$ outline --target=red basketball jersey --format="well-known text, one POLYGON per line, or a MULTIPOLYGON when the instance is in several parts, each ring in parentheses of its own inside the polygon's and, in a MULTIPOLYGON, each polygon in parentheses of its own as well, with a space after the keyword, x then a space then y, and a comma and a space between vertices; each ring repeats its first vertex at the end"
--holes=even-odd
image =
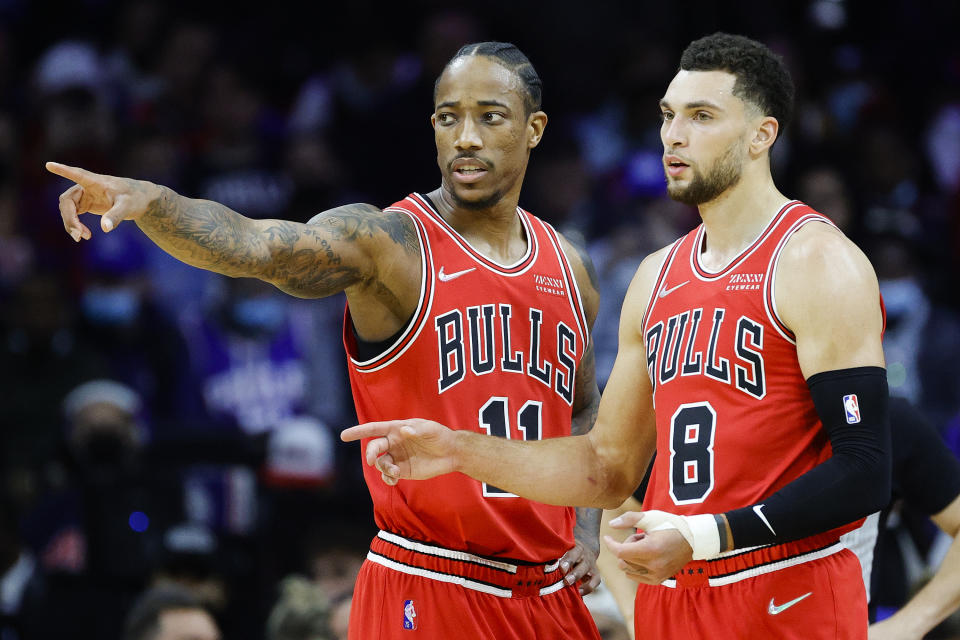
POLYGON ((784 206, 753 243, 719 272, 708 271, 699 260, 705 240, 703 224, 675 242, 664 260, 642 324, 647 352, 648 372, 653 385, 657 425, 657 455, 644 506, 681 514, 719 513, 759 502, 832 455, 831 448, 798 363, 794 336, 776 314, 774 275, 780 253, 790 236, 807 223, 833 223, 802 203, 794 201, 784 206))
MULTIPOLYGON (((431 419, 454 428, 518 439, 534 440, 570 434, 575 375, 589 335, 576 282, 554 228, 518 207, 529 248, 516 264, 501 266, 480 254, 441 217, 427 198, 414 193, 386 210, 409 214, 416 226, 422 251, 422 278, 420 300, 412 322, 393 345, 375 359, 359 362, 348 307, 344 334, 351 384, 358 417, 361 422, 417 417, 431 419)), ((385 485, 376 469, 364 464, 365 478, 374 503, 375 521, 380 528, 403 536, 474 554, 540 562, 558 558, 573 545, 574 509, 545 505, 512 495, 458 473, 423 481, 401 481, 395 487, 385 485)))

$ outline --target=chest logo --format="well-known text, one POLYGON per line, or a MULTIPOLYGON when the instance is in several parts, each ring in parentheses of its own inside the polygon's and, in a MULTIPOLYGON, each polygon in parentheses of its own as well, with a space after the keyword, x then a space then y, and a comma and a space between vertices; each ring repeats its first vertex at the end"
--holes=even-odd
POLYGON ((475 270, 476 268, 471 268, 456 272, 448 274, 444 273, 444 268, 442 265, 437 275, 442 282, 447 282, 453 280, 470 272, 475 270))
POLYGON ((735 273, 730 276, 726 291, 737 291, 744 290, 748 291, 757 290, 761 290, 765 274, 761 273, 735 273))
POLYGON ((664 298, 673 292, 687 284, 690 281, 685 281, 681 283, 670 288, 663 287, 660 292, 659 295, 660 298, 664 298))

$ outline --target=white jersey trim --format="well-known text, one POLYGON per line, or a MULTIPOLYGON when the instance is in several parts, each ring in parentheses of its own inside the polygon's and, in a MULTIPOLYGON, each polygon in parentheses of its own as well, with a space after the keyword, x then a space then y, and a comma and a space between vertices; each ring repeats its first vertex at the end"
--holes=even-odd
MULTIPOLYGON (((533 231, 531 222, 527 218, 523 210, 518 206, 516 210, 527 236, 527 250, 521 258, 509 265, 503 265, 489 258, 485 258, 496 267, 492 267, 473 254, 484 255, 447 223, 433 207, 424 207, 415 197, 407 199, 437 225, 442 231, 459 245, 466 255, 486 269, 501 276, 514 277, 524 274, 536 263, 536 257, 539 250, 539 244, 533 231), (528 260, 531 262, 523 269, 516 272, 508 272, 504 271, 517 267, 528 260)), ((415 193, 418 198, 429 204, 429 200, 421 194, 415 193)))
POLYGON ((572 266, 564 250, 557 231, 547 222, 541 221, 552 244, 560 265, 560 271, 568 291, 567 297, 573 314, 577 321, 580 328, 583 345, 583 352, 585 352, 590 339, 589 326, 581 295, 572 266), (569 271, 572 282, 568 282, 567 273, 569 271))
POLYGON ((394 362, 401 356, 414 344, 430 317, 435 288, 433 269, 432 253, 428 235, 422 221, 405 209, 398 207, 387 207, 384 211, 404 213, 413 220, 420 240, 421 250, 421 283, 418 303, 411 318, 421 317, 420 322, 412 322, 396 341, 380 354, 373 358, 363 361, 358 360, 348 355, 349 359, 359 373, 366 373, 378 371, 394 362), (412 331, 414 334, 403 348, 391 355, 391 352, 404 342, 412 331), (387 360, 373 368, 363 369, 385 357, 389 356, 387 360), (429 283, 429 297, 427 295, 429 283))
POLYGON ((786 219, 786 215, 791 209, 804 204, 800 201, 792 200, 782 206, 764 229, 747 246, 747 250, 731 259, 727 264, 718 270, 707 269, 699 260, 700 250, 704 241, 705 229, 703 223, 698 228, 690 254, 690 267, 695 277, 704 282, 713 282, 725 276, 736 268, 763 245, 766 238, 771 233, 786 219), (701 275, 701 271, 707 275, 701 275))
POLYGON ((643 333, 644 347, 647 348, 646 340, 647 324, 660 293, 662 289, 661 283, 669 271, 679 251, 679 245, 683 242, 684 236, 674 241, 669 247, 663 258, 659 267, 657 277, 647 303, 641 323, 641 329, 643 333))
POLYGON ((837 228, 830 220, 820 214, 810 213, 796 220, 784 234, 773 252, 767 269, 766 280, 768 284, 764 286, 763 297, 764 306, 768 320, 778 333, 782 337, 792 344, 796 344, 795 337, 783 330, 788 326, 780 317, 776 302, 776 282, 775 278, 778 264, 783 248, 794 233, 809 222, 821 222, 837 228))

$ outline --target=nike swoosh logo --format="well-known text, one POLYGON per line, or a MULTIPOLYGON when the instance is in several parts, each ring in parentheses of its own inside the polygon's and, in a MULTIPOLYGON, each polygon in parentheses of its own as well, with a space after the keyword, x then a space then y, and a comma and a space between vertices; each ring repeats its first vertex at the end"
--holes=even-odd
POLYGON ((662 288, 659 294, 659 298, 663 298, 688 283, 690 281, 685 281, 673 287, 668 289, 666 287, 662 288))
POLYGON ((441 281, 446 282, 452 280, 468 273, 475 270, 477 268, 471 268, 449 274, 444 274, 444 267, 441 267, 439 271, 438 276, 441 281))
POLYGON ((780 605, 776 605, 772 597, 768 606, 768 615, 776 615, 782 612, 810 596, 813 592, 809 592, 805 594, 780 605))
POLYGON ((763 504, 753 506, 753 510, 775 537, 777 535, 775 531, 767 519, 764 515, 761 510, 765 505, 763 504))

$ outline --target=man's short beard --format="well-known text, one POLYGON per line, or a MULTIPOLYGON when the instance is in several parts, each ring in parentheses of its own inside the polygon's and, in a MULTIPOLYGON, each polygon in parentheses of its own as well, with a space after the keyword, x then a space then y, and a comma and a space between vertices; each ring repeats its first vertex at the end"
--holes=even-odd
POLYGON ((742 176, 742 161, 740 157, 742 145, 738 143, 730 146, 723 155, 710 168, 709 173, 702 175, 693 168, 694 176, 689 185, 685 187, 680 187, 668 182, 668 194, 672 199, 684 204, 696 206, 712 201, 723 193, 737 184, 742 176))
POLYGON ((480 200, 466 200, 460 197, 454 189, 450 189, 451 198, 456 206, 463 209, 476 211, 491 208, 503 199, 504 193, 498 190, 493 193, 489 196, 480 200))

